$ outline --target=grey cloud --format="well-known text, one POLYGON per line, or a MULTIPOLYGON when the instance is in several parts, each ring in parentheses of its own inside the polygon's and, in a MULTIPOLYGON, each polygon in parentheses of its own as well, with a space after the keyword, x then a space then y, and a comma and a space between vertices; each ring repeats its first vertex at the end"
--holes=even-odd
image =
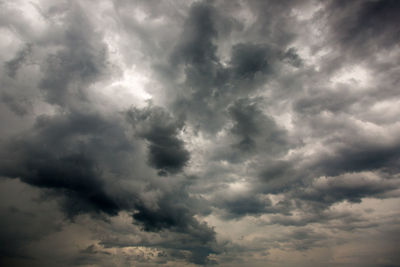
POLYGON ((0 168, 1 184, 0 227, 0 263, 15 266, 66 266, 85 265, 108 266, 164 266, 209 265, 232 266, 287 265, 308 266, 310 262, 326 266, 326 255, 336 255, 328 259, 330 265, 347 262, 349 266, 365 266, 364 256, 346 253, 356 251, 369 255, 370 267, 398 263, 392 239, 378 244, 370 240, 385 240, 385 232, 398 233, 397 207, 399 195, 398 81, 398 3, 392 0, 340 1, 299 0, 295 1, 224 0, 220 1, 106 1, 99 4, 89 1, 59 2, 40 0, 34 4, 2 3, 0 56, 2 88, 0 93, 3 128, 0 133, 0 168), (35 201, 6 193, 16 185, 37 193, 35 201))
POLYGON ((345 112, 349 112, 351 105, 358 102, 361 96, 356 95, 349 92, 351 90, 342 90, 339 92, 331 92, 327 90, 325 92, 321 90, 322 91, 317 91, 311 95, 308 95, 300 99, 295 102, 294 107, 297 113, 308 115, 313 115, 318 114, 324 111, 328 111, 334 113, 345 112))
MULTIPOLYGON (((226 213, 223 218, 230 219, 237 219, 247 215, 256 216, 269 213, 273 213, 277 212, 276 207, 272 207, 270 199, 266 198, 261 195, 256 195, 248 193, 229 196, 225 196, 221 198, 217 198, 214 200, 216 207, 223 209, 226 213)), ((281 212, 281 210, 278 211, 281 212)))
POLYGON ((309 249, 313 247, 320 246, 320 245, 327 237, 326 235, 317 233, 310 229, 300 229, 294 231, 287 236, 288 239, 293 240, 292 244, 296 249, 301 251, 309 249))
MULTIPOLYGON (((193 257, 188 260, 199 263, 207 261, 207 256, 215 250, 210 248, 210 244, 214 244, 215 234, 207 225, 199 223, 194 217, 194 212, 190 207, 196 207, 191 198, 181 189, 177 188, 169 192, 154 181, 149 184, 149 189, 160 190, 161 197, 156 198, 156 207, 149 207, 145 200, 140 197, 138 192, 122 190, 117 187, 110 187, 108 175, 128 175, 126 166, 133 163, 124 162, 125 166, 120 165, 107 155, 112 152, 118 161, 120 156, 125 157, 125 151, 130 153, 134 152, 133 148, 120 125, 95 114, 72 114, 39 118, 32 132, 5 145, 3 159, 7 153, 7 159, 1 163, 1 175, 6 177, 17 178, 26 183, 49 191, 47 197, 62 198, 62 208, 71 219, 82 213, 117 215, 119 211, 124 210, 132 211, 134 222, 143 226, 143 230, 156 232, 168 229, 172 232, 183 233, 183 238, 192 244, 190 248, 178 247, 190 251, 193 257)), ((168 114, 157 108, 152 109, 148 108, 142 111, 136 110, 137 115, 144 115, 135 118, 137 123, 142 127, 139 131, 143 136, 154 142, 155 146, 162 145, 171 140, 173 146, 178 145, 178 149, 183 149, 182 144, 175 135, 180 127, 168 114)), ((154 157, 163 169, 174 172, 178 166, 168 158, 164 162, 157 153, 154 157)), ((187 151, 183 150, 182 154, 187 155, 187 151)), ((169 243, 162 245, 169 247, 169 243)), ((178 160, 180 165, 184 162, 178 160)))
POLYGON ((11 95, 4 92, 1 96, 1 101, 7 105, 11 111, 13 111, 16 115, 21 116, 27 115, 30 107, 30 103, 28 100, 24 99, 18 99, 15 97, 11 95))
POLYGON ((334 177, 317 178, 312 185, 299 192, 300 198, 322 204, 330 204, 347 200, 350 202, 360 202, 363 197, 374 197, 384 196, 384 193, 397 189, 398 187, 397 183, 393 181, 378 177, 370 173, 360 173, 356 174, 350 174, 334 177))
POLYGON ((160 174, 164 174, 167 172, 175 173, 182 170, 190 158, 189 152, 185 149, 183 141, 178 138, 179 131, 182 130, 183 124, 182 122, 174 119, 167 113, 160 108, 154 107, 149 107, 143 110, 135 109, 128 111, 128 117, 139 136, 143 138, 149 142, 148 148, 149 150, 149 163, 159 170, 160 174))
POLYGON ((192 217, 193 213, 189 208, 192 203, 191 199, 183 192, 179 192, 164 193, 158 201, 158 207, 151 209, 144 206, 138 206, 137 211, 133 216, 136 220, 142 224, 143 228, 147 231, 159 231, 163 229, 170 229, 168 228, 184 230, 191 229, 189 227, 197 224, 196 220, 192 217))
POLYGON ((179 62, 183 62, 188 64, 192 64, 197 67, 206 66, 216 60, 216 47, 213 42, 217 36, 217 31, 214 24, 214 20, 213 16, 215 11, 213 7, 206 4, 200 3, 192 6, 188 16, 182 36, 183 38, 182 43, 176 49, 173 60, 179 62))
POLYGON ((217 50, 214 44, 218 34, 215 24, 215 8, 208 4, 201 3, 199 4, 194 4, 191 8, 184 26, 181 39, 171 55, 170 64, 175 68, 182 65, 186 78, 182 90, 182 95, 174 101, 173 105, 175 112, 180 116, 186 117, 191 121, 206 129, 213 131, 218 130, 223 122, 223 118, 222 114, 217 114, 213 107, 218 108, 215 104, 209 105, 208 101, 215 102, 213 95, 216 93, 217 88, 223 84, 226 80, 226 75, 222 67, 216 54, 217 50), (214 119, 205 124, 203 122, 204 120, 214 116, 214 119))
POLYGON ((303 5, 304 1, 274 1, 249 1, 245 4, 252 10, 253 16, 255 16, 255 22, 249 26, 248 38, 255 39, 255 41, 266 40, 270 43, 283 47, 289 44, 296 36, 295 30, 297 21, 291 12, 293 8, 303 5))
POLYGON ((291 65, 298 68, 303 66, 304 64, 304 63, 301 57, 298 55, 297 50, 296 48, 292 47, 285 52, 283 56, 284 60, 285 61, 291 65))
MULTIPOLYGON (((255 180, 253 185, 256 192, 271 193, 276 194, 290 191, 292 189, 302 185, 303 183, 303 179, 306 179, 310 175, 308 171, 300 167, 296 167, 294 162, 289 161, 277 160, 272 160, 267 163, 263 162, 263 166, 257 168, 258 173, 256 173, 257 177, 257 180, 255 180)), ((284 208, 282 211, 284 212, 284 208)))
POLYGON ((46 100, 50 103, 65 106, 70 106, 71 102, 79 99, 84 102, 87 96, 85 92, 85 87, 98 80, 103 76, 111 72, 111 68, 107 64, 107 49, 105 45, 102 41, 102 36, 97 32, 94 29, 79 6, 73 5, 63 11, 65 18, 64 24, 62 28, 62 35, 61 40, 57 42, 61 47, 57 52, 49 54, 44 62, 41 66, 44 76, 38 85, 45 93, 46 100))
POLYGON ((236 79, 249 79, 253 78, 258 73, 267 73, 270 69, 268 59, 268 51, 261 46, 256 45, 252 44, 239 44, 233 47, 231 64, 232 66, 234 75, 236 79))
POLYGON ((325 60, 321 65, 324 73, 331 74, 349 64, 367 64, 369 68, 381 69, 382 68, 388 70, 379 63, 379 55, 393 49, 399 41, 399 32, 396 26, 398 24, 396 15, 399 9, 398 1, 382 0, 378 1, 354 1, 350 2, 342 1, 333 1, 323 2, 323 7, 314 18, 316 23, 322 23, 327 33, 326 37, 320 44, 315 47, 316 51, 329 47, 334 48, 331 52, 324 56, 325 60))
POLYGON ((330 23, 333 34, 333 40, 338 42, 341 47, 358 56, 362 57, 367 54, 384 48, 390 48, 398 43, 400 37, 400 33, 397 26, 398 22, 397 13, 400 9, 399 1, 389 0, 378 1, 356 1, 352 2, 340 1, 331 1, 326 7, 328 19, 330 23))
POLYGON ((269 216, 267 223, 270 224, 276 224, 286 226, 297 226, 295 227, 305 226, 311 224, 329 224, 331 228, 346 229, 344 230, 351 231, 357 229, 364 228, 368 228, 375 227, 376 223, 371 222, 367 222, 367 219, 361 213, 342 212, 327 210, 319 211, 312 214, 303 214, 302 216, 282 215, 273 215, 269 216))
MULTIPOLYGON (((35 186, 54 190, 63 193, 67 196, 65 206, 67 213, 71 215, 89 211, 100 211, 110 214, 116 214, 119 208, 113 199, 105 192, 104 183, 100 177, 102 171, 97 165, 96 152, 102 149, 99 145, 110 132, 104 131, 107 127, 120 138, 124 135, 114 126, 96 115, 70 114, 69 116, 43 117, 39 118, 32 132, 21 138, 17 138, 3 147, 3 158, 8 158, 1 163, 1 175, 7 177, 18 178, 22 181, 35 186)), ((121 149, 124 139, 120 139, 120 143, 108 148, 103 146, 103 149, 121 149)))
MULTIPOLYGON (((219 57, 215 43, 219 41, 220 35, 220 21, 216 19, 216 15, 219 11, 213 6, 209 4, 194 4, 191 8, 179 43, 171 55, 170 64, 173 69, 178 71, 178 73, 168 70, 168 75, 172 77, 179 76, 179 70, 183 71, 185 79, 183 84, 173 84, 171 90, 173 95, 177 94, 177 98, 171 104, 177 116, 186 118, 189 122, 202 129, 213 133, 221 129, 227 119, 225 107, 234 102, 237 98, 246 97, 260 87, 267 77, 275 71, 277 64, 287 57, 282 52, 266 43, 240 43, 233 45, 230 53, 230 59, 225 66, 219 57)), ((166 72, 167 65, 157 70, 162 73, 166 72)))
POLYGON ((138 247, 158 248, 167 253, 167 259, 184 259, 190 262, 202 265, 213 262, 208 257, 211 253, 216 254, 220 253, 220 248, 215 239, 215 231, 205 223, 198 222, 193 216, 193 210, 190 209, 191 205, 191 200, 188 196, 181 192, 174 192, 169 194, 167 193, 161 197, 157 208, 151 209, 138 205, 137 209, 133 216, 137 225, 146 232, 149 232, 149 236, 138 234, 142 237, 138 240, 124 239, 124 234, 119 238, 103 238, 101 243, 105 248, 122 247, 138 247))
POLYGON ((27 58, 31 52, 32 48, 32 44, 28 44, 19 51, 18 52, 13 59, 5 63, 5 66, 7 70, 7 73, 10 77, 15 78, 18 70, 26 62, 27 58))
POLYGON ((333 151, 322 156, 317 162, 316 168, 322 170, 322 172, 330 176, 337 175, 347 172, 356 172, 381 169, 390 172, 397 172, 397 163, 399 159, 397 142, 389 144, 383 144, 376 142, 376 140, 367 140, 360 137, 358 140, 349 141, 343 144, 337 144, 333 139, 332 142, 333 151))
POLYGON ((237 135, 240 139, 238 144, 235 145, 242 151, 257 149, 263 149, 266 154, 271 154, 278 155, 284 153, 288 147, 288 142, 286 132, 282 129, 280 129, 272 118, 266 115, 261 111, 256 102, 249 99, 238 99, 229 109, 229 113, 233 120, 234 124, 231 130, 233 134, 237 135))
POLYGON ((30 245, 50 235, 50 234, 59 232, 62 228, 62 220, 60 220, 58 212, 53 210, 51 205, 42 205, 37 200, 40 196, 38 191, 30 186, 16 180, 6 180, 2 179, 0 182, 2 186, 1 189, 1 200, 0 213, 2 218, 0 224, 3 230, 0 233, 0 264, 8 265, 15 265, 19 261, 29 262, 36 259, 35 255, 30 252, 30 245), (19 196, 17 201, 10 201, 11 197, 19 196))

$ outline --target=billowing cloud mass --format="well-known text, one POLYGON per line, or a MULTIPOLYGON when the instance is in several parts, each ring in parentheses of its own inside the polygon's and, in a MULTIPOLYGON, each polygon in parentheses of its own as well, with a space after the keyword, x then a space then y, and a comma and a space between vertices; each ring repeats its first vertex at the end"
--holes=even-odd
POLYGON ((157 266, 356 266, 379 267, 400 266, 400 26, 400 1, 394 0, 210 0, 103 0, 97 1, 79 0, 0 1, 0 119, 0 265, 17 267, 124 266, 150 267, 157 266))

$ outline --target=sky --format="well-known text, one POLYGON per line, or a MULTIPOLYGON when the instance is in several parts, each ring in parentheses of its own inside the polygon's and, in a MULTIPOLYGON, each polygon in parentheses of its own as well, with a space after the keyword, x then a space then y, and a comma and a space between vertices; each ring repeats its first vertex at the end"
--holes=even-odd
POLYGON ((0 265, 14 267, 90 267, 217 266, 226 267, 335 266, 400 267, 400 0, 200 0, 75 0, 2 0, 0 6, 0 265))

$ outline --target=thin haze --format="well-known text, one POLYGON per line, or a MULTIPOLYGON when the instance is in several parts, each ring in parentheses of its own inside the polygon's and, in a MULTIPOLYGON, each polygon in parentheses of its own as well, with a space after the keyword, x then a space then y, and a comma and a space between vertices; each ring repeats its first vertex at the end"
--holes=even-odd
POLYGON ((88 267, 219 266, 223 267, 338 266, 388 267, 400 266, 400 44, 400 1, 394 0, 220 0, 210 1, 164 0, 101 0, 97 1, 3 0, 0 4, 0 265, 14 267, 88 267))

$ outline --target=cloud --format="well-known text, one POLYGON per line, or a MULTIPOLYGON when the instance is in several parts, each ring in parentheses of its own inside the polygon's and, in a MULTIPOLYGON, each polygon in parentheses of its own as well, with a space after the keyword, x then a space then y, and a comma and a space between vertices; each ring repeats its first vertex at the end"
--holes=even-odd
POLYGON ((363 172, 365 173, 358 173, 342 175, 337 177, 322 177, 315 180, 311 186, 300 193, 302 198, 320 203, 327 203, 329 204, 346 200, 353 202, 360 202, 363 197, 382 196, 386 193, 397 188, 396 182, 390 180, 384 179, 373 173, 363 172))
POLYGON ((231 132, 239 137, 239 143, 234 145, 241 150, 264 149, 265 154, 271 154, 278 155, 287 150, 288 144, 286 133, 283 129, 279 129, 274 120, 274 119, 264 114, 259 108, 256 101, 254 102, 250 99, 238 99, 229 109, 229 115, 231 116, 234 123, 231 132))
POLYGON ((103 75, 109 72, 107 64, 107 48, 101 39, 101 35, 95 31, 83 12, 79 7, 72 5, 66 12, 65 25, 64 23, 63 35, 60 39, 55 41, 63 47, 53 54, 49 54, 42 66, 44 74, 43 78, 38 86, 45 92, 47 102, 64 106, 69 104, 69 98, 73 97, 72 102, 78 99, 85 100, 85 92, 83 89, 99 79, 103 75))
POLYGON ((332 39, 338 42, 341 47, 352 52, 357 56, 361 56, 366 53, 374 51, 384 48, 390 48, 398 42, 399 31, 396 27, 397 22, 396 11, 399 7, 398 1, 357 1, 353 3, 340 2, 331 1, 326 7, 328 19, 330 24, 333 36, 332 39), (340 14, 338 17, 333 14, 340 14))
MULTIPOLYGON (((101 169, 97 166, 98 162, 95 158, 95 153, 102 148, 98 146, 102 139, 109 137, 110 132, 124 136, 113 125, 96 115, 80 114, 70 114, 65 116, 43 117, 38 118, 34 129, 24 137, 18 138, 6 145, 2 152, 8 154, 7 159, 1 165, 1 175, 7 177, 18 178, 22 181, 38 187, 59 191, 67 196, 65 207, 67 213, 72 215, 88 211, 100 211, 110 214, 116 214, 119 209, 114 200, 105 192, 104 183, 101 178, 101 169), (109 128, 109 133, 103 130, 109 128)), ((104 146, 103 149, 115 149, 113 148, 104 146)), ((124 139, 119 141, 123 143, 124 139)))
POLYGON ((345 1, 300 0, 296 1, 223 0, 219 1, 108 1, 58 1, 38 0, 31 3, 20 1, 1 4, 0 28, 2 39, 0 43, 0 116, 4 126, 0 130, 0 218, 0 264, 14 266, 66 266, 85 265, 108 266, 210 266, 294 266, 323 265, 370 266, 397 265, 396 239, 386 237, 398 232, 399 176, 398 67, 398 2, 389 0, 345 1))
POLYGON ((10 78, 15 78, 18 70, 24 64, 27 59, 27 58, 31 52, 32 48, 32 46, 31 44, 27 44, 24 48, 19 51, 13 59, 5 63, 5 66, 8 71, 8 76, 12 77, 10 78))
POLYGON ((155 107, 148 107, 142 110, 136 109, 128 110, 128 117, 139 136, 149 142, 148 151, 149 163, 159 170, 160 174, 164 174, 168 172, 174 173, 182 170, 190 158, 189 152, 184 147, 184 143, 178 137, 179 131, 181 131, 183 126, 182 122, 175 120, 167 113, 163 109, 155 107))

